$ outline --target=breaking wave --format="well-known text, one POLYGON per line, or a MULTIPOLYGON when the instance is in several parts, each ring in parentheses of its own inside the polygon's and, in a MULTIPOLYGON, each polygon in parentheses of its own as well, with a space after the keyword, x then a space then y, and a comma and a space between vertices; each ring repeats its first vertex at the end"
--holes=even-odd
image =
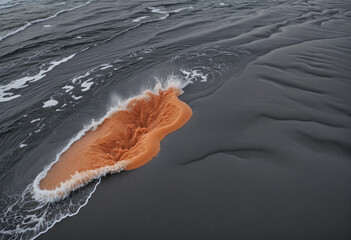
POLYGON ((75 190, 85 185, 92 180, 97 179, 109 173, 113 173, 136 168, 144 164, 153 158, 159 152, 159 143, 166 135, 182 126, 191 117, 191 110, 186 104, 178 100, 177 96, 182 93, 181 90, 185 84, 171 76, 165 84, 158 82, 152 90, 148 89, 138 96, 119 103, 117 107, 112 108, 100 121, 94 121, 77 134, 61 152, 56 156, 56 161, 47 167, 38 175, 33 184, 33 197, 38 201, 47 201, 51 202, 59 200, 68 196, 70 192, 75 190))

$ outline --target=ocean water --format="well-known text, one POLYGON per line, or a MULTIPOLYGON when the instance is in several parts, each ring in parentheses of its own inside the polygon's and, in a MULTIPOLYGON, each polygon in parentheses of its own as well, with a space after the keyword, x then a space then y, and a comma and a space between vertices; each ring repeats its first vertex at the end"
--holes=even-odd
MULTIPOLYGON (((214 97, 215 110, 240 103, 248 103, 231 111, 233 116, 242 112, 252 113, 252 118, 242 120, 246 123, 231 136, 240 135, 245 129, 249 130, 255 124, 263 127, 269 120, 285 128, 285 137, 293 140, 291 145, 302 144, 307 149, 298 150, 319 153, 326 151, 331 157, 344 162, 344 172, 334 174, 347 178, 350 169, 351 145, 350 73, 351 55, 351 6, 350 1, 308 0, 164 1, 149 1, 71 0, 62 1, 42 0, 0 0, 0 239, 33 239, 46 232, 62 219, 77 214, 88 202, 101 180, 97 179, 70 194, 67 198, 56 202, 37 201, 33 196, 33 184, 38 175, 43 172, 72 141, 79 138, 79 133, 101 119, 119 102, 140 95, 145 89, 154 89, 158 81, 165 83, 170 80, 182 83, 183 94, 180 98, 194 109, 194 119, 205 128, 218 123, 218 134, 230 124, 228 116, 211 121, 205 121, 212 113, 202 114, 195 109, 207 104, 205 100, 214 97), (233 95, 215 95, 223 89, 235 89, 233 95), (260 83, 273 88, 272 92, 263 92, 260 83), (258 80, 257 84, 243 79, 258 80), (282 105, 273 105, 277 100, 282 105)), ((196 145, 189 156, 195 162, 219 152, 232 153, 232 147, 227 146, 229 137, 214 136, 209 133, 206 138, 196 139, 196 145), (200 146, 201 141, 212 142, 212 147, 204 148, 200 146)), ((239 151, 263 152, 262 159, 273 160, 284 147, 273 144, 268 147, 261 145, 269 136, 256 143, 263 135, 260 129, 244 137, 244 142, 233 141, 239 151)), ((350 196, 350 192, 344 191, 346 195, 339 198, 345 199, 350 196)), ((241 159, 249 158, 250 154, 241 154, 241 159)))

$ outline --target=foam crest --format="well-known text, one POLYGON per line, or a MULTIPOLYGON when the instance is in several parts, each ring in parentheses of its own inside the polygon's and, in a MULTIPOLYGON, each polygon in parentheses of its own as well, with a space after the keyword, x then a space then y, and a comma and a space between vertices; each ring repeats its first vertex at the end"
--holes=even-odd
POLYGON ((78 189, 82 187, 93 180, 98 179, 105 176, 109 173, 116 173, 121 171, 125 169, 127 165, 127 161, 119 161, 115 165, 102 167, 98 169, 94 170, 90 170, 82 172, 77 172, 68 180, 64 182, 61 182, 60 186, 52 190, 40 189, 40 182, 47 174, 43 172, 39 174, 39 178, 36 178, 33 184, 32 192, 34 199, 40 202, 54 202, 67 197, 69 193, 78 189))
POLYGON ((140 17, 139 17, 135 19, 132 20, 132 22, 139 22, 144 19, 149 18, 149 16, 142 16, 140 17))
POLYGON ((190 10, 194 8, 193 6, 188 6, 190 7, 185 7, 173 10, 172 13, 178 13, 185 10, 190 10))
POLYGON ((165 14, 163 16, 158 19, 160 20, 164 20, 168 18, 169 17, 169 13, 166 11, 160 8, 154 7, 149 7, 148 9, 153 13, 161 14, 165 14))

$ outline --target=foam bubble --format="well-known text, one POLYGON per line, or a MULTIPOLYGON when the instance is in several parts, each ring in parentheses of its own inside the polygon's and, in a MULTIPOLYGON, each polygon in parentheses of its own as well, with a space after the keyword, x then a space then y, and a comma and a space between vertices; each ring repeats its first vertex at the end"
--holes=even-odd
POLYGON ((0 9, 4 9, 13 7, 19 5, 19 3, 13 4, 8 4, 8 2, 4 2, 6 3, 3 2, 1 3, 0 4, 0 9))
POLYGON ((71 95, 71 96, 74 100, 78 100, 82 98, 83 98, 83 96, 79 96, 71 95))
POLYGON ((63 218, 77 214, 79 210, 87 204, 88 200, 96 189, 96 188, 100 181, 99 180, 82 189, 78 194, 73 196, 69 199, 54 203, 48 202, 39 202, 34 199, 32 194, 33 190, 33 184, 28 185, 21 195, 3 192, 0 197, 1 202, 6 204, 8 206, 0 211, 0 239, 33 239, 49 230, 54 224, 62 220, 63 218))
POLYGON ((39 129, 34 131, 35 133, 39 133, 41 130, 42 132, 42 130, 45 125, 44 123, 39 129))
POLYGON ((58 101, 52 98, 51 97, 49 101, 48 99, 45 103, 44 101, 43 108, 47 108, 49 107, 56 106, 58 103, 58 101))
MULTIPOLYGON (((37 201, 52 202, 62 199, 68 196, 71 191, 74 191, 90 182, 94 180, 102 177, 109 173, 115 173, 124 170, 127 165, 127 161, 118 161, 115 165, 111 166, 107 166, 94 170, 90 170, 83 172, 76 172, 70 179, 65 181, 60 183, 62 184, 57 188, 53 190, 46 190, 39 187, 40 180, 46 176, 44 176, 38 181, 38 178, 34 181, 33 186, 33 196, 37 201)), ((43 171, 39 176, 44 175, 43 171)), ((46 171, 45 174, 46 175, 46 171)))
POLYGON ((90 70, 88 71, 83 74, 76 76, 72 79, 72 83, 78 83, 76 82, 80 83, 81 79, 88 77, 92 72, 94 70, 90 70))
MULTIPOLYGON (((76 185, 75 189, 81 188, 68 198, 64 198, 69 195, 68 187, 71 183, 63 184, 56 192, 50 191, 42 191, 38 185, 53 164, 55 164, 63 153, 68 150, 73 143, 81 138, 88 131, 98 127, 103 121, 116 111, 126 107, 129 101, 133 100, 133 97, 125 100, 120 99, 116 100, 117 105, 113 105, 109 110, 104 117, 97 121, 93 120, 71 139, 67 145, 57 154, 55 160, 44 169, 26 189, 20 194, 7 193, 3 192, 0 196, 1 202, 6 204, 6 207, 0 211, 0 236, 7 239, 33 239, 39 235, 46 232, 56 223, 62 220, 63 218, 77 214, 81 208, 85 206, 93 193, 100 182, 100 177, 105 175, 108 171, 120 171, 125 167, 122 165, 114 166, 114 169, 100 169, 100 172, 95 172, 98 180, 82 188, 83 185, 76 185)), ((170 87, 176 87, 180 89, 186 86, 189 82, 184 79, 181 79, 172 75, 168 77, 166 81, 161 81, 157 82, 156 87, 150 88, 154 93, 159 89, 166 89, 170 87)), ((84 179, 84 175, 78 175, 77 178, 84 179)), ((37 131, 44 128, 43 124, 37 131)), ((64 103, 61 107, 67 106, 64 103)), ((25 144, 23 140, 21 144, 25 144)))

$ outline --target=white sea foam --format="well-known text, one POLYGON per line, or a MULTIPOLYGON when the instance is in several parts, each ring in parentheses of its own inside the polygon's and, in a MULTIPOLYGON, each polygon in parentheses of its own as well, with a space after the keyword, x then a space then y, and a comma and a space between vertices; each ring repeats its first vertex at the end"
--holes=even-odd
POLYGON ((60 60, 55 60, 49 63, 49 66, 45 67, 42 68, 36 75, 23 77, 15 80, 5 85, 0 85, 0 102, 4 102, 9 101, 21 96, 20 94, 14 95, 14 93, 8 91, 15 89, 20 89, 28 86, 28 83, 36 82, 45 77, 48 72, 49 72, 57 66, 65 62, 66 62, 75 56, 77 54, 73 54, 60 60))
POLYGON ((104 70, 112 67, 114 66, 110 64, 102 64, 100 70, 104 70))
POLYGON ((125 100, 118 99, 115 106, 111 107, 104 117, 97 121, 92 120, 91 124, 86 126, 74 137, 68 143, 56 156, 56 160, 46 167, 35 179, 33 183, 32 193, 35 200, 42 202, 55 202, 68 196, 70 192, 75 190, 85 185, 92 180, 100 178, 106 174, 118 172, 124 170, 127 165, 127 161, 118 161, 115 165, 102 167, 98 169, 81 172, 77 172, 68 180, 61 182, 60 186, 53 190, 40 189, 40 181, 44 179, 52 165, 59 161, 61 155, 69 149, 72 144, 82 138, 89 130, 96 130, 98 126, 102 124, 105 120, 113 114, 118 111, 127 109, 128 104, 133 100, 147 97, 146 93, 151 92, 158 95, 159 90, 165 90, 171 88, 183 89, 189 82, 181 79, 175 76, 171 75, 164 81, 156 80, 156 85, 152 88, 145 89, 139 96, 129 98, 125 100))
POLYGON ((208 78, 208 75, 203 73, 199 70, 189 70, 189 71, 184 69, 180 69, 180 72, 184 74, 186 76, 187 82, 188 80, 191 84, 192 83, 196 81, 200 80, 200 82, 207 82, 208 78))
POLYGON ((88 90, 89 90, 94 83, 95 82, 89 82, 94 79, 93 78, 89 78, 88 80, 84 81, 81 85, 82 89, 80 90, 84 92, 88 90))
POLYGON ((172 11, 172 13, 178 13, 182 11, 187 10, 193 9, 193 6, 189 6, 189 7, 180 8, 172 11))
POLYGON ((2 36, 0 36, 0 41, 1 41, 24 30, 28 28, 30 26, 36 23, 42 22, 56 17, 61 14, 67 12, 75 10, 85 6, 91 3, 94 0, 90 0, 85 3, 81 5, 71 8, 59 11, 53 15, 46 18, 40 19, 35 20, 28 23, 10 32, 9 32, 2 36))
POLYGON ((149 18, 149 16, 142 16, 140 17, 139 17, 135 19, 132 20, 132 22, 139 22, 144 19, 149 18))
POLYGON ((23 148, 27 146, 29 144, 20 144, 19 148, 23 148))
POLYGON ((42 27, 47 28, 51 27, 51 25, 45 25, 42 27))
POLYGON ((71 95, 71 96, 74 100, 78 100, 82 98, 83 98, 83 96, 79 96, 71 95))
POLYGON ((156 13, 162 14, 166 14, 168 12, 160 8, 153 7, 149 7, 149 10, 151 10, 151 12, 156 13))
POLYGON ((43 105, 43 108, 46 108, 56 106, 58 103, 58 101, 52 98, 50 98, 50 100, 45 101, 43 105))
POLYGON ((163 20, 168 18, 169 17, 169 13, 166 11, 160 8, 152 7, 147 8, 150 10, 151 10, 152 13, 164 14, 164 16, 160 17, 159 20, 163 20))
POLYGON ((86 205, 91 196, 95 191, 97 186, 100 182, 100 179, 98 181, 81 191, 79 197, 66 201, 62 201, 53 206, 51 202, 39 202, 33 199, 33 183, 28 185, 26 189, 23 192, 21 196, 14 196, 11 194, 2 193, 1 199, 4 203, 8 204, 6 209, 2 209, 0 212, 0 239, 33 239, 49 230, 56 223, 67 217, 76 215, 82 207, 86 205))
POLYGON ((80 83, 81 79, 85 78, 91 74, 93 70, 90 70, 88 71, 83 74, 76 76, 72 79, 72 83, 80 83))
POLYGON ((40 128, 34 131, 36 133, 40 132, 41 130, 42 132, 43 127, 44 129, 45 124, 43 124, 40 128))
POLYGON ((61 88, 65 90, 65 92, 69 92, 74 89, 74 87, 70 85, 66 85, 63 87, 61 88))
POLYGON ((37 122, 41 120, 41 118, 36 118, 38 119, 34 119, 29 123, 33 123, 37 122))

